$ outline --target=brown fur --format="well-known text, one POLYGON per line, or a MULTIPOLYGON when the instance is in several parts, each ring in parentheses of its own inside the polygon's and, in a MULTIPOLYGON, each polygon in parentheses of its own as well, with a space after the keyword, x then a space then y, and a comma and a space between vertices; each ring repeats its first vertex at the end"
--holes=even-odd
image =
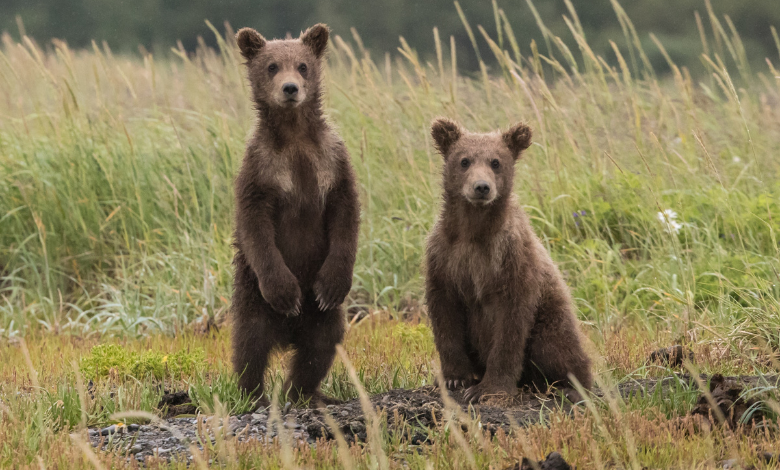
POLYGON ((445 381, 450 388, 477 383, 466 391, 465 398, 476 401, 483 396, 516 392, 518 384, 530 384, 544 391, 549 383, 564 387, 571 386, 567 374, 572 374, 586 389, 592 386, 590 361, 583 349, 569 291, 558 269, 533 231, 525 213, 519 206, 513 193, 514 162, 531 143, 531 130, 521 123, 502 133, 477 134, 467 132, 449 120, 439 119, 432 124, 432 136, 445 161, 443 173, 444 203, 440 217, 428 239, 426 289, 427 304, 445 381))
POLYGON ((296 397, 322 399, 318 387, 332 364, 336 345, 342 340, 345 329, 343 313, 340 306, 351 287, 359 225, 359 208, 354 176, 346 146, 323 118, 321 106, 321 65, 329 34, 325 25, 315 25, 296 39, 267 41, 254 30, 245 27, 237 33, 237 42, 245 58, 253 97, 259 117, 253 137, 249 140, 241 169, 235 183, 236 211, 234 296, 232 305, 233 323, 233 362, 236 373, 240 374, 239 385, 246 391, 262 394, 269 353, 277 347, 293 346, 295 351, 286 385, 296 397), (299 89, 291 98, 283 92, 283 87, 291 82, 299 89))

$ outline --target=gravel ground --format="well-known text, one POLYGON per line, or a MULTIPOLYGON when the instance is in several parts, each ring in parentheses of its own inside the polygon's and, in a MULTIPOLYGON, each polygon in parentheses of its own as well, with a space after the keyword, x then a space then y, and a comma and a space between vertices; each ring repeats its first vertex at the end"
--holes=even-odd
MULTIPOLYGON (((166 459, 191 460, 190 445, 202 450, 206 435, 213 444, 220 438, 236 439, 240 442, 251 440, 262 442, 276 437, 276 427, 269 424, 269 411, 263 408, 251 414, 229 417, 227 421, 208 416, 168 418, 148 425, 111 426, 107 428, 89 429, 92 446, 108 451, 127 453, 128 458, 143 462, 147 457, 154 456, 166 459)), ((413 390, 396 389, 371 397, 373 408, 382 411, 387 418, 389 430, 401 418, 411 425, 412 430, 406 437, 414 445, 426 445, 427 435, 424 431, 452 414, 446 411, 437 388, 431 386, 413 390)), ((313 443, 320 438, 330 439, 335 437, 322 416, 327 411, 334 419, 347 441, 366 440, 365 418, 358 400, 353 400, 340 405, 331 405, 323 410, 294 408, 286 403, 280 414, 286 430, 285 435, 295 443, 313 443)), ((482 427, 493 432, 501 428, 508 431, 514 424, 525 425, 535 423, 558 406, 568 411, 574 405, 560 402, 557 398, 524 392, 513 401, 507 399, 491 401, 469 408, 462 400, 462 392, 450 394, 464 412, 477 416, 482 427)), ((667 388, 677 380, 674 376, 661 379, 646 379, 627 382, 619 386, 620 394, 626 396, 642 390, 652 393, 658 385, 667 388)), ((759 382, 759 377, 729 377, 730 381, 749 387, 759 382)), ((690 376, 678 375, 679 379, 692 384, 690 376)))

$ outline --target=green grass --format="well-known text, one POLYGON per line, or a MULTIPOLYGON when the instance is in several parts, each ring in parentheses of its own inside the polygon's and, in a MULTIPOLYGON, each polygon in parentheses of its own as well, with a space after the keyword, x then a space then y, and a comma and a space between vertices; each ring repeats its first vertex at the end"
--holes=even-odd
MULTIPOLYGON (((534 128, 536 142, 517 165, 516 191, 536 230, 566 276, 604 381, 668 375, 669 371, 644 364, 649 350, 682 342, 695 351, 698 368, 707 373, 769 374, 777 371, 780 342, 780 256, 776 239, 780 223, 780 126, 777 57, 769 57, 766 69, 749 71, 737 36, 708 32, 707 40, 729 53, 701 56, 712 75, 695 80, 673 63, 671 76, 661 77, 651 69, 628 20, 623 17, 627 38, 615 38, 618 68, 593 55, 584 39, 575 51, 548 37, 557 59, 540 54, 537 45, 514 50, 509 29, 503 28, 504 52, 474 24, 475 40, 488 42, 500 65, 470 77, 453 70, 457 54, 444 39, 438 63, 422 63, 404 41, 399 55, 381 61, 350 39, 334 37, 327 74, 326 111, 347 143, 358 178, 362 208, 358 259, 348 306, 369 309, 372 319, 351 330, 345 344, 360 384, 370 393, 435 383, 436 357, 422 304, 422 247, 439 207, 441 158, 434 152, 428 133, 432 118, 446 114, 473 130, 491 130, 523 119, 534 128)), ((39 466, 89 466, 82 451, 67 436, 87 424, 106 424, 115 411, 155 411, 161 384, 189 389, 204 412, 248 410, 230 371, 227 333, 207 338, 191 336, 193 320, 227 318, 231 293, 232 183, 254 117, 243 69, 230 38, 221 41, 221 51, 200 48, 193 54, 115 56, 105 47, 74 51, 61 44, 14 43, 6 36, 0 49, 0 419, 0 467, 39 466), (206 359, 174 372, 162 359, 197 353, 206 359), (119 356, 113 366, 99 358, 92 346, 119 356), (90 378, 96 381, 94 399, 80 392, 90 378), (29 343, 31 370, 19 345, 22 337, 29 343)), ((692 407, 693 393, 681 385, 671 396, 640 395, 622 404, 600 403, 572 418, 554 414, 546 424, 488 442, 472 432, 462 439, 443 427, 420 456, 386 435, 380 440, 393 465, 456 467, 472 458, 476 467, 556 450, 580 466, 712 467, 728 456, 755 457, 755 451, 778 447, 776 430, 759 435, 689 433, 679 419, 692 407)), ((287 452, 279 447, 237 449, 239 465, 289 466, 290 459, 304 466, 323 458, 323 467, 341 462, 335 443, 287 452)), ((326 393, 343 398, 356 398, 359 388, 339 361, 322 386, 326 393)), ((361 466, 380 465, 375 449, 352 448, 349 452, 361 466)), ((283 382, 280 357, 270 369, 269 390, 283 382)), ((122 459, 103 454, 104 465, 122 465, 122 459)))

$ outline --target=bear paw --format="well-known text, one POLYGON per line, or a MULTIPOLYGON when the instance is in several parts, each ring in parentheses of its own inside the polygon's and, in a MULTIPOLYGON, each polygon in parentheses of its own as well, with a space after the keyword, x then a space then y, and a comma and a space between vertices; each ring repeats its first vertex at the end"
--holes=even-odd
POLYGON ((517 393, 517 389, 515 386, 507 385, 502 385, 490 383, 483 380, 481 383, 469 387, 464 393, 464 400, 467 402, 477 402, 484 398, 501 396, 512 397, 517 393))
POLYGON ((281 273, 275 277, 260 283, 260 289, 264 299, 268 302, 275 311, 290 316, 296 316, 300 315, 302 295, 300 287, 297 279, 291 272, 281 273))
POLYGON ((470 387, 475 381, 471 378, 466 378, 460 377, 456 378, 454 377, 446 378, 446 376, 444 381, 446 388, 451 391, 470 387))
POLYGON ((351 276, 349 277, 329 274, 326 270, 321 270, 313 286, 313 289, 316 296, 316 300, 321 311, 326 311, 337 307, 343 303, 351 288, 351 276))

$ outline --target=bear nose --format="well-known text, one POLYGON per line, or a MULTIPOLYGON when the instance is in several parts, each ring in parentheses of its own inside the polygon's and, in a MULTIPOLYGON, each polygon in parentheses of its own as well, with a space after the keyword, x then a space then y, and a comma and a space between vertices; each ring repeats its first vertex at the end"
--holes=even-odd
POLYGON ((483 197, 487 196, 490 192, 491 188, 488 182, 484 181, 477 181, 474 186, 474 190, 475 192, 478 196, 483 197))
POLYGON ((288 97, 292 97, 296 95, 297 94, 299 90, 298 86, 294 83, 287 83, 283 85, 282 90, 284 94, 288 97))

